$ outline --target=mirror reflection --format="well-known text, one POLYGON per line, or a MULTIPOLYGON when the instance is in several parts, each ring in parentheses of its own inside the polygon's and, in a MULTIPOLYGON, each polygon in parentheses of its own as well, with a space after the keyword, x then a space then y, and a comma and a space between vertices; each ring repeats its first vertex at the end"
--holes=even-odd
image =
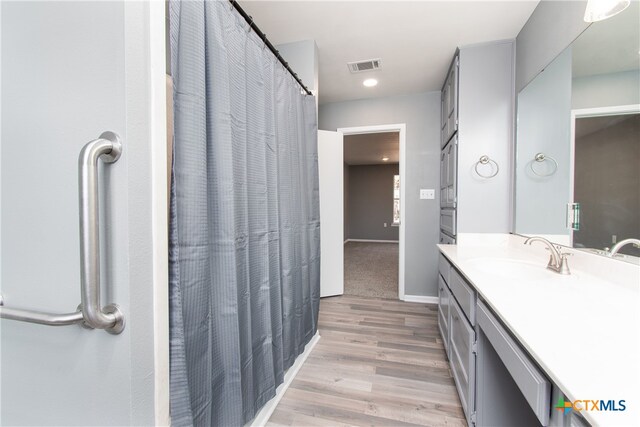
POLYGON ((607 20, 594 23, 518 94, 518 120, 517 127, 515 232, 524 235, 542 235, 557 243, 640 264, 640 205, 640 49, 639 2, 633 2, 627 10, 607 20))

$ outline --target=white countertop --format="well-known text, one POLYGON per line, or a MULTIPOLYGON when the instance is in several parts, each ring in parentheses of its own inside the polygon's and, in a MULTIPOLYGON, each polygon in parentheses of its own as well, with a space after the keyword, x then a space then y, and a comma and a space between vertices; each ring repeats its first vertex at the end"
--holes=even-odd
POLYGON ((570 250, 574 255, 568 259, 572 275, 563 276, 546 269, 549 254, 539 242, 529 246, 523 245, 524 237, 509 235, 468 235, 473 237, 460 238, 458 245, 438 245, 439 249, 475 287, 480 295, 550 378, 570 400, 626 400, 626 411, 582 411, 581 415, 594 425, 611 426, 615 425, 640 426, 640 330, 640 268, 635 265, 579 251, 570 250), (539 264, 542 273, 514 279, 504 272, 493 272, 479 266, 476 258, 493 258, 512 259, 539 264))

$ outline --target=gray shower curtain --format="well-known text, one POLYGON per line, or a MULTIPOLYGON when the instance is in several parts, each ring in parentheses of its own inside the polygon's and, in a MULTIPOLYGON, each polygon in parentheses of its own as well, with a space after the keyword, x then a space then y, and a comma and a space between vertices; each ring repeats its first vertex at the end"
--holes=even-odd
POLYGON ((171 417, 173 426, 239 426, 252 419, 263 404, 272 398, 285 373, 316 332, 319 305, 320 245, 316 107, 314 97, 301 94, 300 87, 237 12, 225 1, 174 1, 170 3, 170 39, 174 84, 175 134, 170 223, 170 359, 171 417))

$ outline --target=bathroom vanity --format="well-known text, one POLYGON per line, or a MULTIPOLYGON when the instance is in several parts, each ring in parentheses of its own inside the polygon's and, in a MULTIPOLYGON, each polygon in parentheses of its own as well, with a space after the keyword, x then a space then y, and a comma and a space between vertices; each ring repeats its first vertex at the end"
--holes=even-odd
MULTIPOLYGON (((506 425, 578 426, 585 425, 639 425, 640 404, 637 333, 640 269, 634 265, 567 248, 571 252, 570 263, 571 274, 563 275, 546 268, 549 255, 542 244, 524 245, 525 238, 517 235, 488 235, 461 234, 457 245, 440 245, 439 278, 439 325, 460 399, 469 425, 487 426, 506 425), (578 400, 613 401, 605 410, 564 410, 564 402, 578 400)), ((592 403, 577 403, 578 408, 592 403)))

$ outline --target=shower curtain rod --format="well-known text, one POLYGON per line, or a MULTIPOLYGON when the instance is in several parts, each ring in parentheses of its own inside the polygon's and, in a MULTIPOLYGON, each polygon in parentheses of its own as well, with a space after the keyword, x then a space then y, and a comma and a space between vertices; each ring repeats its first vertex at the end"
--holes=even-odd
POLYGON ((312 93, 303 83, 294 71, 290 68, 288 64, 280 54, 279 52, 272 44, 267 38, 267 37, 259 28, 253 21, 253 18, 244 11, 237 1, 233 0, 229 0, 232 5, 240 14, 250 26, 263 41, 266 45, 281 63, 289 73, 293 76, 296 81, 301 87, 308 95, 312 95, 312 93))

